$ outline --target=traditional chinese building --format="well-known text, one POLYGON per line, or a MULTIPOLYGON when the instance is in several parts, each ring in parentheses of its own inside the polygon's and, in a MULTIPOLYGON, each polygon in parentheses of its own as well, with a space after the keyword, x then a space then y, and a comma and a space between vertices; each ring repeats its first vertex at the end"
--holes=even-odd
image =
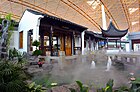
POLYGON ((40 42, 41 44, 39 48, 43 53, 43 55, 57 56, 59 55, 59 51, 64 51, 66 56, 75 55, 76 50, 82 50, 82 38, 81 36, 82 32, 86 30, 87 28, 82 26, 60 18, 46 14, 27 9, 24 13, 19 23, 19 29, 18 27, 19 35, 19 50, 22 52, 27 52, 35 50, 35 47, 32 46, 32 42, 35 40, 41 41, 40 42))
POLYGON ((84 37, 85 41, 85 45, 84 45, 86 49, 87 50, 91 50, 91 51, 100 49, 101 48, 104 46, 105 46, 106 38, 102 36, 102 34, 91 32, 93 31, 85 31, 85 39, 84 37))
POLYGON ((116 28, 112 22, 113 21, 111 21, 107 30, 105 30, 101 28, 102 33, 103 37, 105 37, 107 40, 107 49, 109 47, 108 42, 115 42, 116 44, 115 48, 116 47, 117 48, 121 48, 121 38, 127 34, 128 30, 129 29, 124 30, 120 30, 116 28), (118 41, 120 43, 119 46, 117 45, 118 41))

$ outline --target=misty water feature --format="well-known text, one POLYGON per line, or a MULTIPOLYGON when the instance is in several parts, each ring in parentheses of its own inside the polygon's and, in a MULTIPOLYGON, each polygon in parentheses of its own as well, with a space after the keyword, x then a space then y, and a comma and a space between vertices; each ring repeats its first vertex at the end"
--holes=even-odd
MULTIPOLYGON (((140 76, 139 70, 140 70, 139 66, 138 64, 122 65, 123 69, 119 68, 117 68, 121 65, 117 63, 121 61, 117 61, 113 59, 112 60, 103 53, 105 52, 98 52, 93 56, 88 54, 86 58, 83 58, 87 61, 85 62, 81 62, 81 59, 78 59, 70 61, 64 61, 64 66, 62 70, 56 60, 55 64, 54 61, 51 65, 54 67, 48 73, 47 69, 48 71, 47 65, 49 64, 44 64, 41 71, 37 73, 34 74, 34 76, 33 80, 44 85, 54 82, 58 83, 59 85, 70 84, 75 83, 76 80, 79 80, 86 84, 95 88, 99 88, 104 87, 107 82, 109 79, 113 79, 114 81, 114 87, 117 87, 123 85, 129 85, 129 79, 131 71, 133 74, 134 72, 134 76, 140 76), (110 70, 108 72, 104 71, 106 70, 110 70), (96 66, 95 64, 96 61, 96 66)), ((122 60, 121 62, 123 62, 122 60)))
POLYGON ((109 71, 111 67, 112 63, 111 59, 112 58, 108 57, 107 67, 106 71, 109 71))
POLYGON ((89 68, 94 69, 96 67, 95 62, 96 61, 92 61, 91 63, 91 67, 89 68))

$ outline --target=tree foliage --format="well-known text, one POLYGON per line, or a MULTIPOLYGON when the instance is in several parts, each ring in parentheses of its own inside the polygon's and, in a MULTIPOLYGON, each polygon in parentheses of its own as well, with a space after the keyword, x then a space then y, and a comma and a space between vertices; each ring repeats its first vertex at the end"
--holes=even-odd
POLYGON ((26 84, 25 80, 27 79, 25 72, 23 70, 19 65, 12 62, 6 61, 1 61, 0 64, 0 92, 23 92, 26 88, 25 84, 26 86, 26 84))
MULTIPOLYGON (((8 35, 7 33, 8 36, 7 41, 6 39, 7 47, 8 49, 10 44, 10 39, 12 35, 14 28, 14 27, 16 23, 13 19, 12 21, 12 14, 8 13, 10 14, 7 14, 3 19, 0 15, 0 24, 2 24, 2 20, 6 19, 6 20, 10 21, 10 25, 8 29, 8 35)), ((2 34, 0 31, 0 36, 2 34)))
MULTIPOLYGON (((83 84, 81 81, 76 81, 77 84, 80 90, 80 91, 81 92, 89 92, 89 87, 84 85, 83 84)), ((75 90, 77 89, 70 88, 68 89, 72 92, 79 92, 79 91, 75 90)))
POLYGON ((40 42, 36 40, 31 44, 34 46, 36 46, 36 50, 34 52, 33 50, 33 55, 36 56, 43 54, 42 53, 42 51, 37 49, 38 46, 39 48, 40 42))
POLYGON ((47 92, 44 90, 42 90, 42 86, 40 85, 38 85, 34 82, 31 83, 27 85, 28 87, 28 91, 31 92, 47 92))
POLYGON ((38 46, 39 48, 40 42, 36 40, 31 44, 34 46, 36 46, 36 50, 38 46))

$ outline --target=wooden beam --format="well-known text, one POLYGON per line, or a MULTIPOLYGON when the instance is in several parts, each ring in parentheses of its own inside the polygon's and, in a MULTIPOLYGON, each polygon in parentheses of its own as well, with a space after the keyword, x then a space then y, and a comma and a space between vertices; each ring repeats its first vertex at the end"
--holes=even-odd
MULTIPOLYGON (((67 29, 56 26, 53 26, 54 33, 55 31, 56 30, 60 30, 66 32, 68 32, 72 33, 74 31, 77 33, 82 33, 77 30, 75 30, 67 29)), ((39 26, 45 29, 46 27, 49 28, 53 25, 46 24, 48 25, 44 24, 42 24, 39 26)))

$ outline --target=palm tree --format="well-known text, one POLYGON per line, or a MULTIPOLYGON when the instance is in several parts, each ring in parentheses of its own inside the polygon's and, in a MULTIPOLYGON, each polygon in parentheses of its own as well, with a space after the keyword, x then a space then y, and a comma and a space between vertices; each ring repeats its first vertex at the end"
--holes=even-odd
POLYGON ((26 88, 26 81, 25 83, 26 78, 25 74, 21 67, 18 66, 18 65, 8 61, 0 61, 0 92, 24 92, 24 91, 26 88))

